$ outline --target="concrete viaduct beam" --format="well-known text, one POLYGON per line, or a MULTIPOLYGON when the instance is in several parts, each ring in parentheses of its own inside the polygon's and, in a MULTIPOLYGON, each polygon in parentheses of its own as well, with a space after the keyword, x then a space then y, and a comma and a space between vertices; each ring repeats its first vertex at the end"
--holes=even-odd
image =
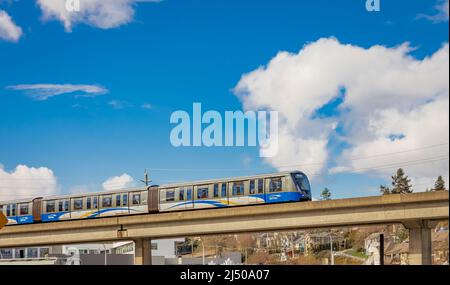
POLYGON ((149 242, 144 243, 142 239, 151 239, 216 234, 267 231, 294 230, 312 228, 339 227, 397 223, 403 223, 411 232, 410 249, 414 264, 431 263, 431 222, 449 219, 449 191, 436 192, 378 196, 324 201, 250 206, 215 209, 123 216, 93 219, 11 226, 7 226, 0 230, 0 248, 79 243, 101 242, 125 240, 136 240, 139 249, 136 255, 136 263, 145 264, 149 262, 144 252, 146 246, 150 247, 149 242))

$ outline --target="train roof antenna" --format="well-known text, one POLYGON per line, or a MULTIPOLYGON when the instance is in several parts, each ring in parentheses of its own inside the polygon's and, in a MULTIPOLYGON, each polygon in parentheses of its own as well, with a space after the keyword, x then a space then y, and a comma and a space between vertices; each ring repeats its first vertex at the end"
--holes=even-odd
POLYGON ((144 180, 139 180, 142 182, 147 186, 149 186, 149 182, 150 184, 151 180, 149 180, 149 177, 147 169, 145 169, 144 174, 144 180))

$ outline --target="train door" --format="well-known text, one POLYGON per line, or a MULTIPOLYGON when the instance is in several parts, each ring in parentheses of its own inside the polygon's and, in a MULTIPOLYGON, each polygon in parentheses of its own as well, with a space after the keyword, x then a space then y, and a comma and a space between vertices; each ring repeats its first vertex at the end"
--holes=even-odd
POLYGON ((148 213, 148 191, 140 191, 136 192, 130 192, 129 195, 129 200, 130 198, 129 204, 130 214, 143 213, 148 213))
POLYGON ((180 187, 175 189, 175 205, 177 205, 176 209, 181 210, 185 210, 189 207, 186 204, 187 197, 186 196, 186 189, 183 188, 185 187, 180 187))
POLYGON ((232 206, 244 205, 248 203, 248 199, 245 195, 245 188, 244 181, 234 181, 229 183, 228 182, 229 188, 229 205, 232 206))
POLYGON ((285 193, 283 191, 284 181, 285 181, 284 177, 273 177, 265 179, 266 199, 266 203, 272 203, 281 202, 285 201, 286 197, 285 193))
POLYGON ((58 216, 58 220, 64 220, 71 219, 72 215, 71 216, 70 199, 61 199, 59 200, 58 201, 58 208, 56 209, 58 213, 57 216, 58 216))
POLYGON ((18 204, 18 213, 17 222, 20 224, 33 223, 32 206, 32 202, 25 202, 27 203, 22 203, 18 204))
POLYGON ((225 206, 229 206, 229 200, 227 188, 227 183, 225 182, 219 184, 220 190, 219 188, 220 194, 220 198, 221 198, 220 202, 225 206))
POLYGON ((266 201, 266 196, 264 184, 264 180, 263 178, 259 178, 256 180, 257 188, 257 193, 256 197, 257 197, 260 203, 265 203, 266 201))
POLYGON ((185 209, 193 209, 194 207, 194 201, 193 186, 188 186, 184 187, 186 198, 185 209))
POLYGON ((263 203, 264 201, 264 199, 260 197, 262 195, 258 193, 258 179, 251 179, 248 183, 248 202, 251 204, 259 203, 263 203))
POLYGON ((105 216, 109 216, 114 215, 113 200, 113 195, 111 194, 107 194, 103 195, 100 195, 99 198, 99 212, 98 216, 102 217, 105 216))
POLYGON ((115 215, 124 215, 129 213, 128 202, 128 193, 117 193, 113 195, 113 197, 114 211, 115 215))
POLYGON ((90 196, 83 198, 85 199, 86 211, 86 218, 95 218, 98 214, 98 197, 96 196, 90 196))
POLYGON ((3 212, 6 217, 8 220, 8 224, 16 224, 18 223, 16 218, 17 212, 17 204, 8 204, 3 206, 3 212))
POLYGON ((77 198, 72 198, 70 199, 71 209, 71 218, 73 219, 77 219, 86 218, 89 214, 89 213, 86 206, 86 200, 82 197, 75 197, 77 198))
POLYGON ((212 208, 218 206, 212 201, 213 195, 213 191, 211 185, 207 184, 208 185, 204 185, 194 186, 194 208, 202 208, 200 209, 207 208, 212 208))

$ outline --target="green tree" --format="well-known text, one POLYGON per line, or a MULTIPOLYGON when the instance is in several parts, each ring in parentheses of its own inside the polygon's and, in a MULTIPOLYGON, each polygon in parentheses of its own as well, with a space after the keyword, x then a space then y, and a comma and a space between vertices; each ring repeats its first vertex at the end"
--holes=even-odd
POLYGON ((444 191, 446 190, 445 186, 445 182, 442 176, 439 176, 436 181, 435 184, 434 189, 432 190, 437 191, 444 191))
POLYGON ((405 174, 405 173, 402 168, 399 168, 396 173, 396 175, 392 176, 392 188, 391 193, 394 194, 403 194, 412 193, 412 187, 410 183, 411 180, 405 174))
POLYGON ((381 185, 380 187, 380 191, 382 195, 386 195, 391 194, 391 189, 388 187, 384 185, 381 185))
POLYGON ((328 188, 324 188, 320 196, 321 196, 321 200, 331 200, 331 196, 332 194, 330 190, 328 188))

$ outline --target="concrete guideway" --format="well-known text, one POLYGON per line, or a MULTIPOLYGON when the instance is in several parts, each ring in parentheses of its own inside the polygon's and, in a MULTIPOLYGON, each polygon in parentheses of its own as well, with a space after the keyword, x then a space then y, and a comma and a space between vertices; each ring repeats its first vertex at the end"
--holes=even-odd
POLYGON ((124 240, 135 240, 137 254, 136 261, 140 264, 147 264, 149 259, 147 250, 149 239, 214 234, 220 234, 246 232, 287 230, 313 228, 398 223, 403 223, 410 231, 410 249, 413 264, 429 264, 431 260, 431 229, 435 221, 449 218, 449 191, 438 192, 380 196, 323 201, 238 207, 215 209, 115 217, 13 226, 6 227, 0 231, 0 248, 12 247, 97 242, 124 240))

